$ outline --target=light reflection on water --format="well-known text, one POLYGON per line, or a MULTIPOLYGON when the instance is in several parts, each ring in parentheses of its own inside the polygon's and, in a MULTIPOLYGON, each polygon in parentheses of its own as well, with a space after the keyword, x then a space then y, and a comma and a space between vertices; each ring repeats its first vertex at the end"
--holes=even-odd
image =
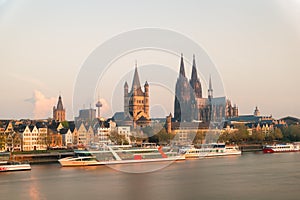
POLYGON ((115 169, 105 166, 83 167, 77 167, 61 168, 59 164, 37 165, 33 165, 31 171, 0 173, 0 193, 1 199, 88 199, 94 198, 99 199, 247 199, 298 199, 299 192, 298 188, 300 184, 300 153, 273 154, 247 153, 242 156, 181 161, 175 162, 159 171, 138 174, 126 173, 117 170, 127 168, 140 170, 147 165, 134 164, 121 166, 115 166, 115 169))

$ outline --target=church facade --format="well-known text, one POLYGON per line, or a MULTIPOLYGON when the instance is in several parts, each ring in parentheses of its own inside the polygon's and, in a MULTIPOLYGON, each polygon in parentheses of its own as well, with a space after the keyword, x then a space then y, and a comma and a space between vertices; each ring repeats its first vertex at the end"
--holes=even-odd
POLYGON ((213 97, 213 92, 211 76, 209 79, 208 97, 204 98, 202 94, 202 86, 199 78, 198 77, 196 65, 195 56, 193 56, 192 72, 190 81, 185 74, 185 69, 183 55, 181 55, 179 75, 177 79, 175 91, 174 112, 174 121, 181 122, 190 122, 194 121, 205 122, 220 122, 228 118, 238 116, 238 110, 237 106, 232 106, 230 100, 227 100, 226 97, 213 97))
POLYGON ((137 69, 136 65, 133 79, 132 86, 130 91, 127 89, 129 88, 127 82, 125 82, 124 87, 124 114, 125 120, 134 122, 133 123, 133 127, 140 126, 145 126, 149 125, 151 120, 150 121, 149 100, 149 85, 147 81, 145 82, 144 87, 144 91, 143 91, 141 86, 137 69))

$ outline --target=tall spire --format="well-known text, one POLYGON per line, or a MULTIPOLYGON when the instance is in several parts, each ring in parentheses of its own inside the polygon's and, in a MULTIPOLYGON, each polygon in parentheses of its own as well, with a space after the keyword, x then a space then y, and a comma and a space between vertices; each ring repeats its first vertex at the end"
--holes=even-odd
POLYGON ((133 92, 133 91, 138 89, 141 88, 139 77, 137 69, 137 63, 135 63, 135 69, 134 76, 133 80, 132 87, 131 91, 133 92))
POLYGON ((191 80, 193 80, 194 81, 198 79, 197 74, 196 64, 195 59, 195 55, 193 55, 193 60, 192 71, 191 80))
POLYGON ((63 107, 61 95, 59 95, 59 97, 57 105, 57 110, 63 110, 63 107))
POLYGON ((196 98, 202 98, 202 89, 200 81, 198 78, 196 65, 195 56, 194 54, 193 56, 193 60, 192 73, 190 81, 190 84, 193 89, 194 94, 196 98))
POLYGON ((124 88, 128 89, 128 85, 127 81, 125 81, 124 88))
POLYGON ((184 66, 183 55, 181 52, 181 57, 180 70, 180 75, 184 77, 185 77, 185 71, 184 66))
POLYGON ((213 98, 213 91, 212 87, 211 74, 209 78, 209 83, 208 96, 209 98, 213 98))
POLYGON ((53 118, 55 121, 59 121, 60 122, 65 121, 65 109, 63 108, 62 99, 61 95, 59 95, 57 106, 56 109, 54 105, 53 110, 53 118))

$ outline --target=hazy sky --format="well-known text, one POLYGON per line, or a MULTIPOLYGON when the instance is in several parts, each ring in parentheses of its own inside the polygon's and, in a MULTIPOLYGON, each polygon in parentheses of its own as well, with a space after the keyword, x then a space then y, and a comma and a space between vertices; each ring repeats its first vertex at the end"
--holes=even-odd
MULTIPOLYGON (((139 28, 152 27, 173 30, 190 38, 199 44, 206 52, 218 70, 222 78, 226 96, 234 103, 238 105, 241 114, 252 114, 255 106, 259 107, 262 114, 267 115, 271 114, 275 117, 293 116, 300 117, 300 94, 298 86, 300 86, 300 25, 300 0, 253 0, 161 1, 77 1, 73 0, 17 1, 10 1, 0 0, 0 56, 1 78, 0 118, 46 118, 52 115, 52 106, 56 104, 59 93, 62 94, 64 106, 66 107, 68 120, 78 115, 78 109, 73 112, 72 103, 73 91, 77 76, 83 64, 93 50, 104 42, 118 34, 139 28)), ((143 65, 155 63, 175 66, 179 71, 179 57, 166 55, 167 59, 152 52, 142 54, 133 53, 115 62, 115 70, 122 65, 133 70, 135 59, 143 65)), ((114 111, 122 111, 123 98, 112 99, 118 106, 112 106, 102 90, 99 95, 105 105, 102 115, 109 117, 114 111)), ((173 111, 173 99, 169 100, 169 105, 159 106, 161 97, 151 94, 156 106, 152 110, 153 115, 164 115, 173 111)), ((186 66, 187 76, 190 76, 190 63, 192 56, 183 52, 186 57, 186 66)), ((120 77, 113 77, 122 80, 127 80, 131 88, 132 72, 120 77)), ((123 84, 114 82, 112 78, 101 86, 123 84)), ((206 90, 206 78, 198 71, 203 83, 203 90, 206 90)), ((140 74, 142 85, 147 78, 147 74, 140 74)), ((95 99, 87 100, 85 107, 89 107, 89 103, 94 104, 95 99)), ((154 84, 152 92, 156 92, 154 84)), ((168 102, 166 97, 162 101, 168 102)), ((119 93, 124 91, 113 91, 119 93)))

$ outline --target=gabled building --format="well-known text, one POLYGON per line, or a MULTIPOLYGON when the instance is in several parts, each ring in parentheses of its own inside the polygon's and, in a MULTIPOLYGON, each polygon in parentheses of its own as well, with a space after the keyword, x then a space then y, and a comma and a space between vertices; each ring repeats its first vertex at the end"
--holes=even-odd
POLYGON ((93 143, 94 139, 94 133, 93 128, 90 124, 87 128, 87 135, 86 140, 87 138, 86 143, 86 145, 91 145, 93 143))
POLYGON ((22 151, 44 150, 48 149, 47 148, 47 127, 45 126, 38 126, 38 127, 35 125, 26 125, 26 126, 22 133, 22 151))
POLYGON ((64 128, 61 122, 53 121, 48 125, 48 141, 47 143, 48 147, 53 148, 57 148, 62 147, 63 142, 62 141, 62 134, 61 136, 60 131, 63 127, 64 128))
POLYGON ((75 145, 79 144, 79 138, 78 131, 76 127, 72 128, 71 127, 72 136, 72 140, 73 146, 77 146, 75 145))
POLYGON ((111 144, 111 141, 109 137, 112 130, 112 123, 116 123, 114 122, 105 120, 101 120, 101 118, 98 123, 95 128, 96 128, 95 142, 100 144, 111 144))
POLYGON ((14 129, 12 121, 10 121, 6 124, 4 133, 8 134, 9 133, 13 133, 14 131, 14 129))
POLYGON ((84 145, 84 147, 87 143, 87 130, 83 122, 77 127, 78 136, 78 140, 76 144, 77 145, 84 145))
POLYGON ((132 136, 131 131, 129 130, 131 130, 130 126, 119 126, 118 128, 117 126, 117 131, 119 135, 123 135, 125 138, 129 143, 130 145, 131 143, 132 142, 130 137, 132 136))

